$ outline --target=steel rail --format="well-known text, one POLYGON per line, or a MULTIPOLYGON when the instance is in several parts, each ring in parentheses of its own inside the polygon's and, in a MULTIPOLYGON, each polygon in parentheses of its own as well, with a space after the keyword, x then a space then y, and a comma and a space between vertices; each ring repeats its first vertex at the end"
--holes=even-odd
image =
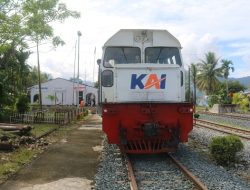
POLYGON ((250 133, 250 130, 246 129, 238 128, 230 126, 217 123, 205 120, 198 119, 196 119, 195 118, 196 122, 206 123, 211 125, 218 126, 228 129, 230 129, 242 132, 250 133))
MULTIPOLYGON (((184 174, 186 176, 190 179, 199 190, 208 190, 208 189, 200 180, 200 179, 195 176, 182 164, 175 158, 172 155, 168 154, 169 158, 170 157, 174 164, 178 166, 178 167, 184 174)), ((138 187, 134 173, 131 161, 130 160, 128 155, 126 154, 124 154, 126 161, 127 159, 127 164, 128 174, 130 182, 130 189, 133 190, 138 190, 138 187)))
POLYGON ((238 119, 250 121, 250 115, 249 117, 245 116, 236 115, 232 114, 227 114, 217 113, 219 114, 215 113, 206 112, 202 111, 204 112, 202 112, 200 111, 196 113, 210 115, 216 116, 220 116, 225 117, 238 119))
POLYGON ((208 190, 208 188, 201 182, 199 178, 195 176, 180 162, 175 158, 172 155, 168 154, 168 155, 171 159, 178 167, 195 185, 198 189, 203 190, 208 190))
POLYGON ((247 130, 236 128, 229 126, 223 125, 208 121, 201 120, 197 120, 196 118, 195 123, 194 121, 195 126, 207 128, 221 132, 229 134, 237 135, 238 136, 245 139, 250 140, 250 131, 248 130, 247 130), (220 128, 216 128, 217 125, 220 128), (222 129, 223 127, 224 129, 224 130, 222 129))
POLYGON ((138 190, 138 186, 136 181, 133 169, 132 164, 130 160, 128 155, 124 153, 124 156, 127 161, 127 166, 128 174, 130 182, 130 189, 133 190, 138 190))

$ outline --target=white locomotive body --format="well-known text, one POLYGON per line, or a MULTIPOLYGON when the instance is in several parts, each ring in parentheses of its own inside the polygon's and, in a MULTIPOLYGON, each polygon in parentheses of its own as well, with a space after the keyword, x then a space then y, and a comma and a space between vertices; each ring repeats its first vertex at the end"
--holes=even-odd
POLYGON ((187 142, 189 133, 192 129, 193 125, 193 107, 192 103, 185 102, 185 84, 184 69, 180 52, 181 46, 177 39, 165 30, 151 30, 128 29, 121 30, 114 35, 104 44, 102 60, 98 60, 99 68, 99 102, 102 108, 103 130, 107 135, 108 142, 112 144, 116 144, 125 152, 138 154, 145 153, 172 152, 176 150, 179 142, 187 142))
POLYGON ((184 70, 180 53, 181 46, 178 40, 168 32, 165 30, 121 30, 113 36, 104 44, 103 51, 102 64, 100 65, 101 83, 102 84, 100 97, 102 102, 136 102, 153 101, 181 102, 185 101, 184 70))

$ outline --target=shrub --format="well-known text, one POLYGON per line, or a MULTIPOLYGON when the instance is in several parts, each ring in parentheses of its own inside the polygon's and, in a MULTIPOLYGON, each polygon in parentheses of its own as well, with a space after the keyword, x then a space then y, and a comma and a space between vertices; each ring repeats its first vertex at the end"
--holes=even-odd
POLYGON ((210 95, 208 98, 208 103, 209 107, 213 107, 214 104, 218 104, 220 102, 219 97, 218 95, 210 95))
POLYGON ((198 119, 200 115, 198 113, 194 113, 194 115, 193 115, 195 119, 198 119))
POLYGON ((236 161, 236 153, 242 150, 244 146, 239 137, 232 135, 227 135, 229 136, 217 137, 213 138, 209 145, 210 152, 218 164, 225 166, 227 166, 236 161))
POLYGON ((247 112, 249 108, 249 104, 250 104, 249 100, 247 96, 241 93, 235 93, 234 92, 233 97, 232 103, 235 104, 239 105, 240 106, 240 110, 244 112, 247 112))
POLYGON ((16 108, 19 113, 23 113, 29 110, 29 100, 27 96, 25 95, 21 95, 18 99, 16 103, 16 108))
POLYGON ((13 112, 11 108, 7 107, 3 109, 0 109, 0 122, 9 122, 10 120, 10 116, 11 116, 13 112))
POLYGON ((89 112, 89 110, 88 109, 84 108, 84 112, 83 110, 84 114, 82 115, 87 116, 89 112))

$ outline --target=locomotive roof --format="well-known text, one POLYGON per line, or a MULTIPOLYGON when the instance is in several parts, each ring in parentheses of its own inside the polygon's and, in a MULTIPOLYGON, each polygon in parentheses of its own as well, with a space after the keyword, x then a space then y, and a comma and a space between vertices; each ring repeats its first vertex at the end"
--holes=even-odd
POLYGON ((152 46, 176 47, 181 48, 181 45, 179 41, 171 34, 166 30, 162 30, 142 29, 121 29, 108 40, 104 45, 104 47, 111 46, 134 46, 134 43, 139 42, 147 42, 152 43, 152 46))

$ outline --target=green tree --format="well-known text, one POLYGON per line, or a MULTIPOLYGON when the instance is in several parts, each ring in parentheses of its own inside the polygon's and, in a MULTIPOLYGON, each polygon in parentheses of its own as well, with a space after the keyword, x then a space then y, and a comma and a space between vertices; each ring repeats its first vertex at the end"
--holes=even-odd
POLYGON ((41 82, 40 73, 39 50, 39 44, 44 41, 52 41, 52 43, 55 47, 59 45, 64 45, 64 43, 59 36, 54 36, 53 29, 51 25, 52 22, 59 21, 63 22, 66 18, 71 17, 77 18, 81 16, 78 12, 68 10, 65 4, 61 3, 57 0, 26 0, 22 5, 23 22, 25 26, 25 30, 27 33, 27 37, 32 41, 36 43, 37 51, 37 66, 38 70, 39 90, 39 99, 40 109, 42 109, 42 103, 41 82))
POLYGON ((235 93, 234 92, 233 97, 232 103, 235 104, 239 105, 239 106, 241 110, 241 111, 246 112, 249 110, 249 103, 250 103, 249 99, 245 94, 239 93, 235 93))
POLYGON ((220 67, 218 66, 219 62, 218 63, 219 60, 213 52, 207 52, 209 53, 205 54, 205 59, 198 63, 197 82, 197 86, 200 90, 205 92, 208 96, 209 95, 215 92, 217 89, 220 82, 218 79, 218 77, 222 77, 222 71, 220 67))
POLYGON ((244 92, 247 88, 246 86, 242 85, 239 81, 229 80, 226 85, 226 81, 222 82, 219 88, 220 89, 224 89, 226 92, 226 87, 228 84, 228 93, 226 94, 230 94, 240 92, 244 92))
MULTIPOLYGON (((38 84, 38 69, 35 65, 34 67, 30 68, 30 70, 29 74, 27 78, 28 79, 28 83, 27 87, 30 87, 34 85, 38 84)), ((40 74, 41 79, 41 83, 47 82, 48 81, 52 79, 53 79, 52 75, 48 73, 42 72, 40 74)))
POLYGON ((56 104, 56 102, 58 99, 56 95, 48 95, 47 97, 51 102, 52 105, 54 101, 55 106, 56 104))
POLYGON ((234 67, 233 67, 229 65, 233 65, 233 62, 229 60, 223 59, 221 60, 222 64, 222 68, 221 66, 222 70, 224 79, 225 77, 226 83, 226 87, 227 95, 229 91, 228 88, 228 78, 230 70, 232 70, 233 73, 234 71, 234 67))
MULTIPOLYGON (((240 84, 239 81, 228 81, 228 87, 229 93, 227 93, 226 88, 226 83, 224 80, 224 82, 220 84, 218 90, 214 93, 208 97, 208 103, 211 108, 214 104, 231 104, 232 102, 232 97, 234 93, 241 92, 247 89, 246 88, 246 87, 240 84), (228 95, 229 94, 231 95, 228 95)), ((234 102, 235 104, 235 101, 234 102)))
POLYGON ((239 83, 241 82, 237 81, 230 81, 229 79, 228 84, 228 89, 229 93, 243 92, 248 88, 243 85, 239 83))
POLYGON ((19 113, 24 113, 29 110, 29 101, 28 97, 24 94, 25 95, 20 95, 16 103, 16 108, 19 113))
POLYGON ((2 110, 7 109, 9 114, 14 108, 15 103, 29 87, 37 83, 39 76, 40 78, 40 82, 44 82, 52 77, 46 73, 40 73, 40 69, 39 58, 38 61, 38 67, 32 69, 26 62, 30 54, 28 50, 29 46, 34 46, 34 42, 37 46, 37 54, 39 57, 39 44, 44 41, 51 42, 55 46, 65 44, 59 37, 54 35, 52 25, 51 27, 52 22, 58 21, 63 22, 66 18, 71 17, 75 18, 80 16, 78 12, 68 10, 65 4, 59 3, 59 0, 0 0, 0 111, 0 115, 8 116, 2 110), (35 70, 37 74, 34 74, 35 70))
POLYGON ((20 6, 23 1, 13 0, 0 0, 0 32, 0 52, 6 51, 11 45, 12 49, 17 46, 22 47, 20 46, 25 46, 25 43, 23 41, 24 33, 26 32, 21 28, 23 27, 22 22, 21 6, 20 6))
MULTIPOLYGON (((14 103, 14 100, 21 94, 25 92, 26 92, 26 82, 27 84, 26 76, 28 75, 30 66, 26 63, 30 53, 21 49, 16 49, 11 46, 8 47, 10 48, 6 48, 5 51, 0 52, 0 79, 2 82, 3 88, 5 92, 4 94, 5 94, 10 97, 7 101, 12 100, 11 102, 14 103)), ((6 97, 5 100, 7 100, 6 97)))

